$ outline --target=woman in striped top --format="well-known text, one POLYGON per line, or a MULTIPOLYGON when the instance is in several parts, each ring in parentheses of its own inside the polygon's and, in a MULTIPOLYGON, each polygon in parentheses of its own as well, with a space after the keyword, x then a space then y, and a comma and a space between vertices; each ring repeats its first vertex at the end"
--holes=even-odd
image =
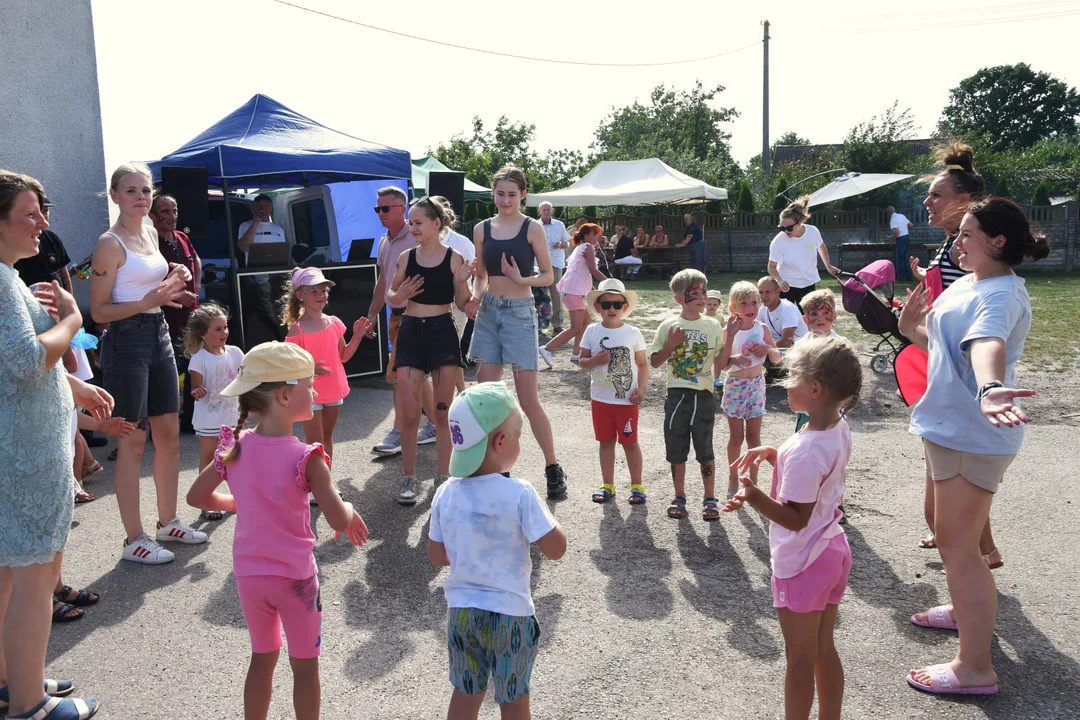
MULTIPOLYGON (((931 226, 942 227, 946 232, 946 239, 927 269, 920 268, 916 257, 910 258, 913 275, 918 283, 926 283, 932 300, 966 273, 960 268, 954 253, 954 243, 958 235, 960 224, 971 202, 986 194, 985 180, 973 167, 973 150, 969 145, 954 142, 935 149, 935 156, 943 168, 937 175, 930 178, 931 182, 924 204, 929 212, 928 222, 931 226), (936 266, 940 274, 940 284, 936 286, 933 281, 927 283, 927 274, 936 266)), ((1002 566, 1003 562, 992 535, 988 519, 980 540, 980 549, 991 569, 1002 566)), ((924 517, 932 532, 934 527, 934 483, 927 474, 924 502, 924 517)), ((937 547, 933 532, 919 542, 920 547, 930 549, 937 547)))
POLYGON ((917 282, 926 282, 927 272, 937 266, 940 273, 940 292, 965 274, 956 262, 953 247, 961 221, 970 202, 984 195, 986 191, 984 178, 973 168, 973 149, 968 145, 955 142, 937 148, 934 154, 943 168, 937 175, 925 179, 932 181, 924 204, 929 214, 928 221, 931 226, 942 227, 946 232, 946 239, 927 269, 920 268, 917 257, 910 258, 912 272, 917 282))

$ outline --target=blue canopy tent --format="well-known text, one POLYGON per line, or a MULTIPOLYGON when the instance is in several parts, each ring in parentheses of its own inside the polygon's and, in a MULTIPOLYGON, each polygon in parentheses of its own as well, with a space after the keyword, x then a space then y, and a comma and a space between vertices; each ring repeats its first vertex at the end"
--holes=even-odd
MULTIPOLYGON (((206 168, 210 187, 220 187, 227 198, 229 187, 298 187, 356 180, 411 179, 413 169, 408 152, 357 138, 326 127, 262 94, 256 94, 246 103, 161 160, 149 163, 155 184, 160 184, 162 167, 180 166, 206 168)), ((224 203, 226 228, 232 228, 230 203, 224 203)), ((230 264, 236 268, 234 242, 228 242, 230 264)))

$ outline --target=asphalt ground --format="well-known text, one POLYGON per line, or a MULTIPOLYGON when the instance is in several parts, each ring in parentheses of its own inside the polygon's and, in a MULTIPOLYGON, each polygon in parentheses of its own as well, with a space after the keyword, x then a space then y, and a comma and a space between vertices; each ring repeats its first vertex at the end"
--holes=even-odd
MULTIPOLYGON (((708 524, 700 519, 701 491, 694 468, 688 470, 689 518, 673 522, 664 513, 672 494, 662 439, 663 379, 654 377, 640 414, 649 501, 631 510, 624 460, 617 464, 618 500, 600 507, 589 500, 599 483, 599 463, 589 415, 587 377, 559 351, 554 371, 542 371, 541 395, 555 431, 559 458, 569 474, 570 498, 549 505, 569 535, 569 549, 561 561, 547 561, 534 551, 533 593, 543 634, 531 693, 536 718, 782 718, 784 646, 771 600, 767 525, 750 509, 708 524)), ((1077 401, 1080 397, 1080 374, 1020 375, 1041 394, 1027 405, 1033 418, 1023 449, 1007 476, 991 516, 1006 566, 994 572, 1000 595, 994 655, 1002 692, 993 698, 930 697, 910 689, 904 680, 907 669, 950 660, 957 649, 957 633, 913 627, 909 614, 948 600, 938 554, 915 547, 925 530, 922 519, 923 466, 919 440, 907 432, 908 411, 896 397, 891 379, 867 372, 863 400, 850 416, 855 448, 847 479, 848 534, 854 565, 835 633, 846 674, 845 718, 1055 719, 1080 717, 1080 591, 1077 401)), ((104 701, 100 718, 242 718, 242 689, 250 648, 231 570, 230 548, 235 519, 197 524, 212 535, 207 545, 175 547, 176 561, 154 568, 120 561, 122 534, 104 447, 93 452, 108 467, 86 485, 100 499, 78 508, 63 567, 67 584, 99 591, 103 599, 78 622, 53 627, 46 675, 75 680, 78 692, 104 701)), ((401 507, 393 500, 401 477, 399 458, 374 459, 369 450, 390 428, 391 393, 386 389, 354 388, 344 407, 335 440, 334 480, 365 517, 372 539, 360 550, 339 539, 314 510, 324 613, 322 668, 323 718, 444 718, 449 697, 442 584, 446 572, 426 562, 426 529, 435 465, 434 445, 421 448, 419 468, 426 494, 414 508, 401 507)), ((778 445, 794 428, 783 390, 771 387, 763 440, 778 445)), ((543 460, 526 427, 516 473, 543 489, 543 460)), ((291 718, 291 674, 284 656, 278 669, 270 718, 291 718)), ((198 442, 182 436, 181 499, 197 474, 198 442)), ((143 518, 152 526, 154 498, 149 447, 143 465, 143 518)), ((723 424, 716 429, 715 448, 722 459, 728 432, 723 424)), ((497 706, 488 699, 480 717, 498 718, 497 706)), ((194 522, 198 512, 182 506, 182 517, 194 522)))

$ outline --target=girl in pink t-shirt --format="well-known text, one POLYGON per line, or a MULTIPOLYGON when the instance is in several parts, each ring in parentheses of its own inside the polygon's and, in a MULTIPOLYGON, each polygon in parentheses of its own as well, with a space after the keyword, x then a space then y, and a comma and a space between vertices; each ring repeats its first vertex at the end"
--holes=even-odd
POLYGON ((314 383, 317 397, 312 418, 303 422, 305 441, 311 443, 322 443, 328 456, 333 457, 333 433, 344 399, 350 392, 344 366, 355 353, 360 343, 372 325, 366 317, 358 318, 353 325, 353 335, 349 343, 344 342, 346 327, 336 316, 324 314, 329 288, 336 284, 326 279, 319 267, 295 268, 288 286, 283 311, 283 324, 289 328, 286 342, 298 344, 313 356, 318 367, 314 383))
POLYGON ((790 410, 810 414, 807 425, 778 448, 758 447, 745 452, 732 466, 742 474, 766 460, 774 466, 771 492, 765 493, 748 477, 740 477, 741 489, 723 508, 730 513, 748 503, 769 520, 773 596, 786 646, 785 717, 808 719, 815 695, 815 668, 820 719, 841 718, 844 677, 843 668, 833 642, 833 630, 851 566, 851 552, 841 526, 838 506, 844 492, 846 468, 851 456, 851 435, 842 412, 861 391, 862 370, 856 353, 842 339, 825 337, 804 340, 791 348, 783 358, 789 374, 785 380, 790 410))
POLYGON ((313 555, 315 539, 310 526, 309 491, 319 501, 324 519, 336 530, 335 540, 343 531, 356 546, 367 540, 367 527, 350 503, 342 501, 330 476, 329 459, 320 444, 304 444, 292 435, 294 423, 312 418, 314 362, 310 354, 295 345, 273 342, 255 346, 242 362, 238 377, 220 392, 224 397, 239 396, 240 419, 235 428, 222 427, 215 461, 203 470, 188 493, 188 504, 206 511, 236 512, 237 517, 233 547, 233 563, 240 603, 251 637, 252 655, 244 690, 246 717, 266 717, 271 699, 273 675, 281 646, 281 630, 284 626, 294 678, 294 704, 298 718, 319 717, 320 698, 318 659, 320 653, 322 612, 316 564, 313 555), (256 428, 243 430, 250 413, 258 414, 256 428), (229 485, 232 495, 214 491, 223 479, 229 485))

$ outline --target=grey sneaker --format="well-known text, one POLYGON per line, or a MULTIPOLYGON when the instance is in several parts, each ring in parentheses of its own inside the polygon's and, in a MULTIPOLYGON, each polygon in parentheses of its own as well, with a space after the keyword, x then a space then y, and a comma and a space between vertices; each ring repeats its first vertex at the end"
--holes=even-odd
POLYGON ((418 433, 417 438, 417 445, 429 444, 436 441, 436 428, 434 424, 429 421, 418 433))
POLYGON ((418 496, 416 480, 415 476, 410 475, 404 477, 401 487, 397 496, 397 501, 403 505, 414 505, 417 501, 418 496))
POLYGON ((449 480, 449 476, 445 474, 437 474, 435 480, 435 487, 437 488, 445 482, 449 480))
POLYGON ((378 444, 374 446, 373 451, 381 455, 393 455, 401 452, 400 432, 397 428, 393 428, 383 440, 378 444))

